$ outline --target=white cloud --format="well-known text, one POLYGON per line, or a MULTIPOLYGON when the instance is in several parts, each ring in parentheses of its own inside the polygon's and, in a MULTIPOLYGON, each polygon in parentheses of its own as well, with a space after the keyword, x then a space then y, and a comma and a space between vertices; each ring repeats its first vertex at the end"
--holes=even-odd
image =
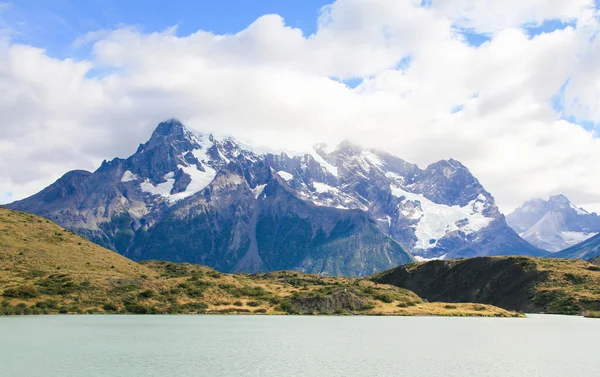
POLYGON ((598 20, 588 1, 485 1, 486 9, 477 2, 433 1, 432 7, 420 7, 420 1, 374 0, 340 0, 322 10, 317 33, 307 37, 275 15, 265 15, 235 35, 215 35, 202 31, 178 38, 175 28, 147 35, 131 27, 85 35, 76 44, 94 43, 90 61, 58 60, 33 47, 7 43, 0 45, 0 110, 3 115, 0 130, 0 193, 12 191, 14 200, 33 194, 70 169, 95 169, 103 159, 129 156, 159 121, 175 116, 194 128, 258 141, 267 146, 300 150, 318 141, 334 143, 348 137, 369 146, 386 149, 405 159, 424 165, 450 156, 465 162, 506 211, 531 197, 563 192, 579 205, 600 210, 600 142, 581 126, 564 121, 552 106, 552 100, 569 78, 564 95, 565 114, 589 121, 599 121, 600 61, 598 39, 591 38, 598 31, 598 20), (575 22, 576 26, 529 38, 521 26, 553 18, 575 22), (491 33, 491 40, 477 48, 468 45, 455 26, 491 33), (332 78, 366 77, 354 90, 332 78), (409 57, 410 63, 399 68, 399 62, 409 57))

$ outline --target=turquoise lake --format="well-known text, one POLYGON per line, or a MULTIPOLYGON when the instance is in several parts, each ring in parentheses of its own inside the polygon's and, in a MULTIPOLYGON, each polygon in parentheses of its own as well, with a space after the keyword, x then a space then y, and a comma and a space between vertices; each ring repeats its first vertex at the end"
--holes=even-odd
POLYGON ((264 316, 91 316, 37 316, 0 318, 0 376, 24 377, 49 376, 316 376, 324 377, 335 376, 503 376, 561 376, 600 376, 600 359, 597 346, 600 333, 600 320, 577 317, 533 315, 525 319, 416 317, 368 317, 360 316, 338 317, 264 316))

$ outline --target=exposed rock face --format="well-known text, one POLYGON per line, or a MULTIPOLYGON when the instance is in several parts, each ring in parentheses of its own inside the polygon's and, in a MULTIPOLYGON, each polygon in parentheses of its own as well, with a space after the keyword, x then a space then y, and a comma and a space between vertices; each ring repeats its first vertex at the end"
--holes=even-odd
POLYGON ((422 169, 385 152, 363 149, 345 141, 328 154, 324 145, 316 145, 314 151, 301 156, 283 154, 256 153, 230 138, 218 140, 212 136, 191 131, 175 120, 160 123, 147 143, 140 145, 136 153, 129 158, 106 161, 93 173, 81 171, 70 172, 41 192, 7 207, 42 215, 98 243, 136 260, 154 259, 199 263, 227 272, 234 271, 254 272, 287 269, 331 275, 366 275, 414 260, 409 251, 420 257, 428 258, 518 254, 545 255, 543 251, 529 245, 507 226, 492 197, 462 164, 455 160, 441 161, 422 169))
POLYGON ((590 259, 589 262, 596 265, 600 265, 600 256, 597 256, 597 257, 590 259))
POLYGON ((565 249, 592 237, 600 231, 600 217, 595 213, 590 213, 574 205, 563 195, 555 195, 548 200, 536 199, 527 202, 506 217, 508 224, 526 240, 535 246, 551 252, 556 252, 565 249))

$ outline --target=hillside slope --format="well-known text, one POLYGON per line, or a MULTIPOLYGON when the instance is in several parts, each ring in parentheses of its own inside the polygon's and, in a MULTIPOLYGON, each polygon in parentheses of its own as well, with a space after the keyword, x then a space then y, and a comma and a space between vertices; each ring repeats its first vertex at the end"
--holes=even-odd
POLYGON ((422 297, 430 301, 465 302, 475 302, 495 305, 506 309, 532 313, 578 314, 587 311, 596 311, 600 309, 600 268, 587 262, 579 260, 552 259, 521 257, 482 257, 478 258, 447 261, 433 261, 402 266, 373 276, 372 280, 378 283, 396 285, 413 291, 422 297))
POLYGON ((600 265, 600 256, 593 258, 589 260, 589 262, 596 265, 600 265))
POLYGON ((53 274, 67 274, 78 281, 104 282, 108 277, 116 279, 124 279, 137 278, 141 275, 154 276, 155 272, 118 254, 94 244, 46 219, 31 214, 9 210, 0 207, 0 284, 26 282, 35 277, 53 274))
POLYGON ((568 258, 588 260, 589 259, 600 256, 600 234, 595 236, 577 244, 573 246, 563 250, 553 255, 553 257, 560 258, 568 258))
POLYGON ((466 304, 449 308, 440 303, 427 303, 411 291, 387 285, 378 285, 366 279, 330 277, 303 274, 287 271, 250 275, 221 274, 205 266, 159 262, 136 263, 86 240, 41 217, 0 208, 0 314, 91 313, 125 313, 144 314, 167 313, 262 313, 275 314, 350 313, 396 315, 448 315, 515 316, 519 315, 495 307, 472 304, 466 304))

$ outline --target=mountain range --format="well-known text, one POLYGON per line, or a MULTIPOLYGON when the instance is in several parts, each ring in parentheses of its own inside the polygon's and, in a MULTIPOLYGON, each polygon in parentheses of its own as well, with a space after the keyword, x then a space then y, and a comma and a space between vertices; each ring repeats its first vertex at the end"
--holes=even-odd
POLYGON ((536 247, 552 252, 557 252, 575 245, 586 240, 600 232, 600 217, 595 213, 591 213, 574 205, 568 198, 563 195, 550 196, 549 200, 537 199, 528 201, 506 217, 508 224, 527 241, 536 247))
POLYGON ((126 159, 117 158, 104 162, 95 172, 71 171, 37 194, 5 206, 46 217, 94 242, 135 260, 155 259, 182 262, 200 263, 225 272, 258 272, 290 269, 327 275, 366 275, 415 260, 504 255, 548 256, 547 252, 529 244, 507 225, 493 198, 463 164, 453 159, 438 161, 423 169, 386 152, 362 148, 346 140, 330 151, 321 143, 303 155, 262 153, 229 137, 218 139, 212 135, 192 131, 175 119, 158 124, 148 142, 141 144, 133 155, 126 159))

